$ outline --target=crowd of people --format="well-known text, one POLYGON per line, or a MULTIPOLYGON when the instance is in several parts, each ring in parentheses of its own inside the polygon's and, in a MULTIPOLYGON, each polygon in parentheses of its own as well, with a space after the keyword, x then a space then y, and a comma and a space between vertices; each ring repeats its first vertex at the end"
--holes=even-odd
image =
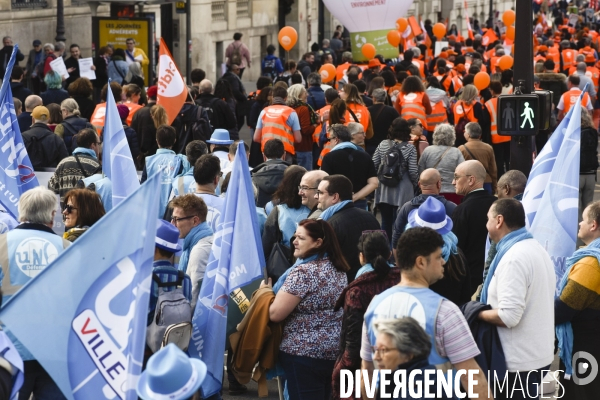
MULTIPOLYGON (((355 63, 350 52, 344 50, 341 30, 296 62, 275 57, 275 46, 268 46, 254 93, 247 93, 240 77, 252 61, 239 33, 227 51, 227 72, 213 84, 201 69, 192 70, 187 101, 171 125, 162 106, 156 104, 157 86, 145 87, 141 68, 148 59, 128 38, 127 49, 101 48, 95 64, 98 81, 77 76, 78 45, 70 45, 71 58, 65 61, 71 77, 66 81, 46 67, 47 61, 63 55, 64 43, 42 45, 37 39, 24 69, 15 64, 10 78, 23 139, 34 169, 55 171, 46 188, 31 189, 19 199, 19 225, 0 235, 0 261, 3 271, 4 302, 32 277, 19 274, 15 253, 20 242, 40 237, 58 255, 112 209, 111 181, 102 175, 102 142, 109 77, 110 87, 141 182, 161 171, 160 203, 148 324, 153 330, 162 294, 179 286, 192 311, 196 304, 219 223, 235 157, 247 157, 254 187, 256 213, 269 279, 261 284, 240 327, 263 326, 228 346, 227 369, 229 395, 243 394, 255 364, 268 365, 269 373, 285 381, 285 397, 291 399, 340 399, 341 371, 455 369, 476 371, 474 391, 481 398, 540 398, 543 379, 555 357, 555 335, 568 357, 561 357, 560 380, 566 399, 592 399, 598 394, 600 380, 582 386, 571 380, 571 354, 584 351, 600 358, 595 336, 598 329, 600 202, 593 202, 598 156, 598 38, 597 27, 581 18, 572 26, 561 1, 551 7, 555 23, 547 25, 545 13, 535 17, 535 86, 554 92, 553 128, 535 138, 538 151, 584 89, 581 118, 580 215, 578 238, 588 247, 575 252, 558 287, 553 263, 545 248, 527 232, 522 198, 528 178, 522 172, 510 169, 510 137, 498 135, 496 120, 497 96, 513 92, 512 69, 502 69, 497 62, 505 53, 503 26, 474 26, 473 38, 464 38, 455 30, 447 30, 447 47, 434 57, 431 21, 424 21, 425 35, 415 37, 396 63, 377 56, 365 65, 355 63), (61 199, 66 231, 63 239, 52 232, 57 193, 61 199), (336 66, 337 76, 325 84, 318 70, 327 62, 336 66), (491 78, 487 88, 476 88, 473 76, 486 70, 491 78), (509 383, 502 389, 486 379, 492 374, 509 383), (252 131, 249 144, 240 140, 240 131, 247 126, 252 131)), ((147 370, 137 392, 143 398, 154 398, 151 393, 172 393, 176 380, 157 377, 158 363, 167 358, 192 379, 201 381, 207 368, 186 359, 171 345, 158 352, 155 336, 146 349, 147 370), (148 393, 153 378, 157 386, 148 393)), ((63 398, 57 386, 31 353, 15 337, 11 338, 25 363, 25 379, 19 399, 63 398)), ((196 380, 179 398, 201 397, 196 380)), ((469 387, 468 375, 462 375, 461 385, 469 387)), ((12 45, 11 38, 4 38, 5 48, 12 45)))

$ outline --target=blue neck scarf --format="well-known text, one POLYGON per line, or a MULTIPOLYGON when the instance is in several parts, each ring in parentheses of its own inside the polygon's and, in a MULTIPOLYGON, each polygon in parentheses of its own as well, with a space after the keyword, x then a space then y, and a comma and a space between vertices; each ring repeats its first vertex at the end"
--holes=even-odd
POLYGON ((358 149, 357 146, 350 142, 343 142, 338 144, 330 151, 334 151, 349 148, 356 150, 358 149))
POLYGON ((533 238, 533 237, 524 227, 510 233, 500 240, 497 245, 497 252, 490 266, 488 274, 484 282, 481 293, 481 302, 487 304, 488 289, 493 276, 500 261, 509 249, 514 245, 520 241, 533 238))
POLYGON ((320 214, 319 219, 325 220, 326 221, 329 219, 337 212, 342 208, 347 205, 347 204, 352 202, 352 200, 345 200, 330 207, 325 210, 320 214))
MULTIPOLYGON (((565 366, 565 378, 569 379, 572 374, 572 363, 573 341, 574 337, 571 322, 567 322, 556 326, 555 331, 558 339, 559 355, 565 366)), ((584 257, 596 257, 600 263, 600 238, 595 240, 586 247, 575 251, 573 255, 566 260, 567 268, 560 282, 558 298, 561 295, 567 283, 569 274, 573 266, 584 257)))
MULTIPOLYGON (((318 259, 318 253, 303 259, 302 258, 298 258, 293 266, 286 270, 284 273, 273 286, 273 290, 276 295, 277 293, 283 285, 287 277, 292 270, 297 266, 308 262, 313 261, 318 259)), ((324 257, 328 256, 326 255, 326 253, 324 257)))
MULTIPOLYGON (((369 272, 373 272, 375 270, 374 269, 371 263, 367 263, 358 270, 356 274, 355 279, 356 279, 361 275, 369 272)), ((393 265, 388 263, 388 266, 391 268, 396 267, 393 265)))
POLYGON ((184 239, 183 248, 182 254, 181 254, 178 267, 179 270, 186 271, 189 258, 191 251, 196 244, 203 238, 209 236, 213 234, 212 230, 206 221, 193 228, 184 239))
POLYGON ((85 154, 90 156, 94 158, 95 159, 97 159, 97 156, 94 150, 86 148, 81 147, 77 147, 74 151, 73 149, 73 154, 85 154))
POLYGON ((443 237, 444 243, 442 250, 442 256, 447 263, 451 254, 458 254, 458 250, 457 246, 458 240, 455 234, 451 231, 441 236, 443 237))

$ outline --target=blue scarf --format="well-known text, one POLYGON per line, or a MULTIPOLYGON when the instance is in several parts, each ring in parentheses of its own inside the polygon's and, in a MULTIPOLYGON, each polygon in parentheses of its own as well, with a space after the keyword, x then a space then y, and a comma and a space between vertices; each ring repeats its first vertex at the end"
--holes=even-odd
POLYGON ((283 285, 286 279, 289 274, 295 267, 308 262, 313 261, 318 259, 318 254, 314 254, 314 255, 308 257, 304 259, 300 258, 297 259, 294 265, 285 271, 284 273, 273 286, 273 291, 276 295, 280 289, 283 285))
POLYGON ((180 257, 178 268, 179 270, 186 271, 189 258, 191 251, 196 244, 203 238, 209 236, 213 234, 212 230, 206 221, 205 221, 191 230, 185 238, 183 244, 183 249, 182 253, 180 257))
MULTIPOLYGON (((555 331, 558 339, 559 355, 565 366, 565 378, 569 379, 572 374, 572 361, 573 341, 574 337, 571 322, 566 322, 556 326, 555 331)), ((569 274, 572 268, 572 266, 585 257, 596 257, 600 263, 600 239, 596 239, 585 248, 575 251, 573 255, 566 260, 567 268, 560 282, 558 298, 561 295, 567 283, 569 274)))
POLYGON ((458 254, 458 250, 457 245, 458 240, 455 234, 451 231, 441 236, 443 237, 444 243, 442 250, 442 255, 445 261, 447 262, 451 254, 458 254))
POLYGON ((357 146, 350 142, 343 142, 338 144, 330 151, 342 150, 340 149, 351 148, 355 150, 359 149, 357 147, 357 146))
POLYGON ((508 234, 497 243, 497 252, 490 266, 488 274, 484 282, 481 293, 481 303, 487 304, 488 289, 493 276, 500 261, 509 249, 520 241, 533 238, 533 236, 524 228, 519 229, 508 234))
POLYGON ((74 151, 73 149, 73 154, 83 154, 88 155, 94 158, 95 159, 97 159, 97 156, 94 150, 86 148, 81 147, 77 147, 74 151))
POLYGON ((352 200, 345 200, 330 207, 325 210, 320 214, 319 219, 325 220, 326 221, 329 219, 337 212, 347 204, 352 202, 352 200))
MULTIPOLYGON (((356 279, 361 275, 369 272, 373 272, 375 270, 374 269, 371 263, 367 263, 358 270, 356 274, 355 279, 356 279)), ((393 265, 388 263, 389 268, 393 268, 395 266, 393 265)))

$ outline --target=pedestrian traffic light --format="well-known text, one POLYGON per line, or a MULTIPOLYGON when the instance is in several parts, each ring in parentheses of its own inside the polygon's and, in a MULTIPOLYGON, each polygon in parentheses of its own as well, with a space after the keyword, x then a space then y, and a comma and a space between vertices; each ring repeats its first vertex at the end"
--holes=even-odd
POLYGON ((517 95, 499 95, 498 100, 497 119, 498 133, 501 135, 535 135, 540 129, 540 101, 537 94, 521 94, 517 95))

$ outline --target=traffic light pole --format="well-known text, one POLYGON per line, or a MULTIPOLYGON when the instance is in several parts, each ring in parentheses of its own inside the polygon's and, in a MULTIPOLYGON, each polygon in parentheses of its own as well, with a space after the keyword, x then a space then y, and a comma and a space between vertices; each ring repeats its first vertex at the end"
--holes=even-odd
MULTIPOLYGON (((513 86, 517 86, 519 81, 523 81, 522 94, 530 94, 533 90, 533 68, 532 64, 533 48, 532 3, 530 0, 516 0, 516 18, 515 29, 513 77, 513 86)), ((522 171, 528 177, 533 161, 532 154, 535 148, 535 136, 512 136, 511 145, 510 168, 522 171)))

